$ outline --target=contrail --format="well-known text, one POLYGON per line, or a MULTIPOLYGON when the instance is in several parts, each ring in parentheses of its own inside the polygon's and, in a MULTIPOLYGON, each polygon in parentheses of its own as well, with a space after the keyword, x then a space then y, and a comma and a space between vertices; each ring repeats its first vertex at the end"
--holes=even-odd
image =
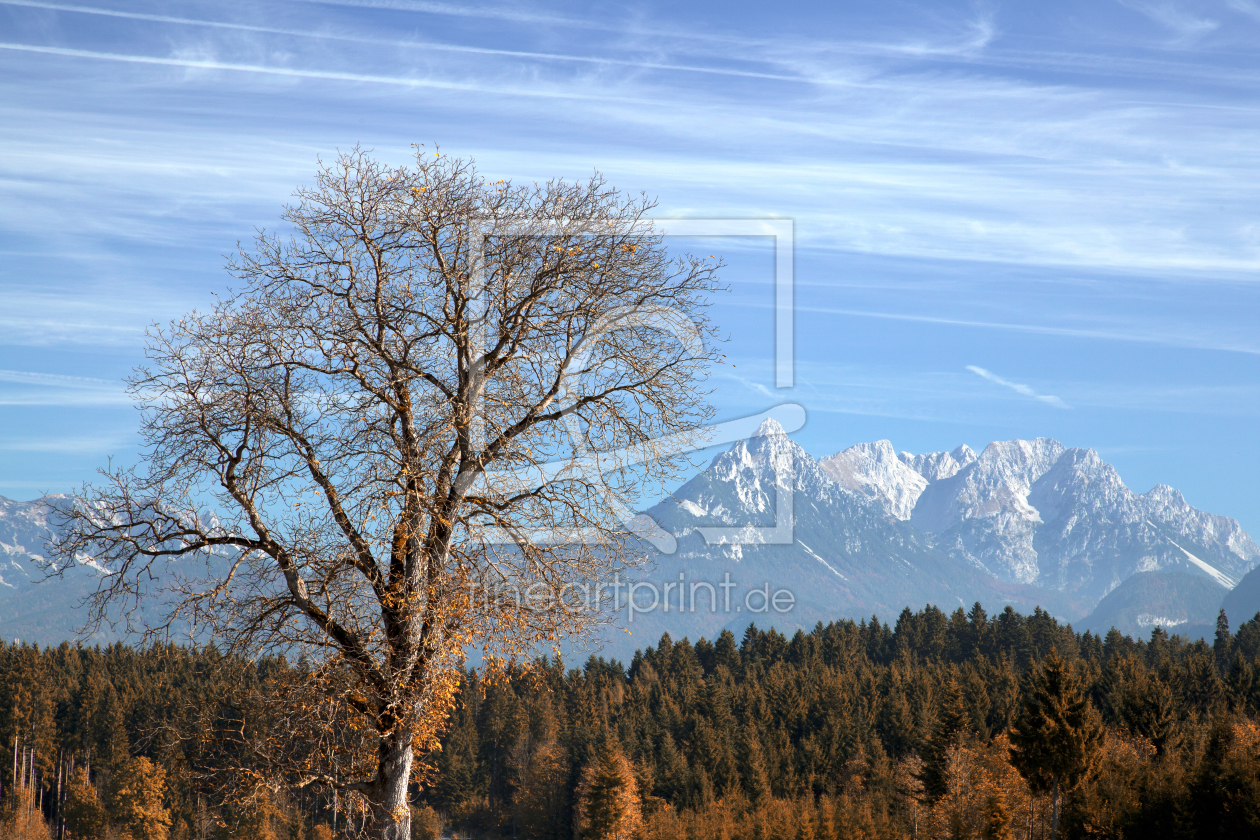
POLYGON ((1071 407, 1058 397, 1051 395, 1042 395, 1037 393, 1029 386, 1007 380, 980 366, 968 365, 967 369, 983 378, 1013 390, 1023 395, 1062 409, 1068 409, 1071 407))

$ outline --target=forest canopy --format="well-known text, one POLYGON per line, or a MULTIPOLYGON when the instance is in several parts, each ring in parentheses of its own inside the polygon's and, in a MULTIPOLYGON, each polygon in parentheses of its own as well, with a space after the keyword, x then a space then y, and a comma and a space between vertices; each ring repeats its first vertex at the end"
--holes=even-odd
MULTIPOLYGON (((428 782, 413 786, 413 836, 432 836, 442 825, 481 837, 574 838, 574 826, 607 825, 609 807, 642 838, 740 838, 1049 837, 1051 795, 1020 773, 1012 739, 1028 699, 1049 658, 1059 657, 1104 731, 1077 783, 1063 794, 1062 836, 1252 837, 1260 828, 1260 679, 1260 615, 1231 632, 1222 618, 1214 644, 1191 642, 1156 629, 1148 640, 1077 633, 1040 610, 1026 617, 1008 609, 990 618, 978 604, 971 611, 905 610, 896 623, 839 621, 791 636, 755 629, 692 642, 663 637, 627 664, 592 657, 579 669, 548 659, 490 682, 466 671, 441 748, 423 757, 428 782)), ((244 725, 234 701, 245 687, 303 666, 277 658, 246 662, 210 649, 0 645, 0 717, 19 775, 29 754, 35 801, 55 832, 63 815, 84 810, 84 783, 102 802, 99 818, 123 831, 122 816, 150 813, 159 837, 315 837, 354 836, 365 816, 312 792, 278 789, 267 797, 236 801, 223 797, 216 766, 233 740, 222 735, 244 725), (161 806, 125 807, 119 779, 151 780, 161 775, 161 806), (206 708, 214 709, 219 728, 193 740, 174 736, 206 708)), ((12 767, 2 768, 9 825, 18 817, 12 767)))

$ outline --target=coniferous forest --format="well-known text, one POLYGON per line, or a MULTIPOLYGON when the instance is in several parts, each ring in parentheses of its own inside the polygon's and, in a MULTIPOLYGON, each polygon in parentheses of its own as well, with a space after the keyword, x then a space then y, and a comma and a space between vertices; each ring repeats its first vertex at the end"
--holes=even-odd
MULTIPOLYGON (((1026 617, 1008 609, 991 619, 977 603, 970 612, 904 611, 896 623, 841 621, 787 638, 771 629, 696 641, 661 639, 625 664, 592 658, 581 669, 546 660, 488 683, 468 672, 440 751, 425 757, 428 781, 415 787, 413 836, 766 840, 836 840, 852 838, 1022 838, 1063 837, 1260 837, 1260 615, 1231 632, 1223 612, 1212 645, 1154 631, 1149 639, 1078 634, 1040 610, 1026 617)), ((3 765, 3 832, 12 838, 328 838, 357 836, 363 816, 325 791, 281 784, 249 799, 228 796, 218 770, 228 738, 197 730, 209 718, 221 735, 248 726, 248 715, 233 699, 279 670, 304 667, 281 660, 239 661, 211 649, 110 647, 87 649, 64 644, 56 648, 0 645, 0 733, 13 752, 3 765)))

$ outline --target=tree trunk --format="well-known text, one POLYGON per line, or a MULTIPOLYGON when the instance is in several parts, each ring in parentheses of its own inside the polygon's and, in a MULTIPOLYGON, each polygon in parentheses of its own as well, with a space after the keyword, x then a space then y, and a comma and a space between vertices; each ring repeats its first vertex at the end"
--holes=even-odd
POLYGON ((410 732, 400 732, 392 736, 382 747, 379 774, 380 780, 369 795, 372 826, 370 836, 382 840, 411 840, 411 818, 408 791, 411 769, 414 758, 410 732))
POLYGON ((1058 827, 1060 808, 1060 790, 1057 776, 1054 781, 1053 790, 1052 820, 1051 831, 1051 840, 1057 840, 1058 834, 1058 827))

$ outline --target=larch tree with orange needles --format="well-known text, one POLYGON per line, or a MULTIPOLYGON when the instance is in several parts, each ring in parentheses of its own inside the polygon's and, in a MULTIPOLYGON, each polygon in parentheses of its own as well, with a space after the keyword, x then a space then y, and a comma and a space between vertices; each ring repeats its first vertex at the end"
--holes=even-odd
POLYGON ((210 308, 151 330, 146 362, 129 381, 143 412, 144 457, 136 469, 112 469, 62 512, 64 537, 54 546, 58 566, 89 562, 108 570, 91 602, 93 621, 109 620, 143 598, 154 605, 144 632, 165 635, 187 627, 244 655, 302 653, 300 667, 279 670, 243 713, 231 754, 244 789, 320 785, 366 813, 372 835, 409 838, 408 788, 443 729, 469 648, 480 648, 487 667, 524 658, 599 621, 587 587, 640 557, 628 524, 637 490, 673 480, 712 413, 702 381, 715 353, 706 306, 717 286, 717 262, 670 256, 647 217, 651 202, 622 195, 601 180, 520 185, 481 178, 471 162, 418 150, 412 166, 388 167, 357 149, 326 165, 286 210, 287 236, 262 234, 229 265, 242 287, 210 308))

